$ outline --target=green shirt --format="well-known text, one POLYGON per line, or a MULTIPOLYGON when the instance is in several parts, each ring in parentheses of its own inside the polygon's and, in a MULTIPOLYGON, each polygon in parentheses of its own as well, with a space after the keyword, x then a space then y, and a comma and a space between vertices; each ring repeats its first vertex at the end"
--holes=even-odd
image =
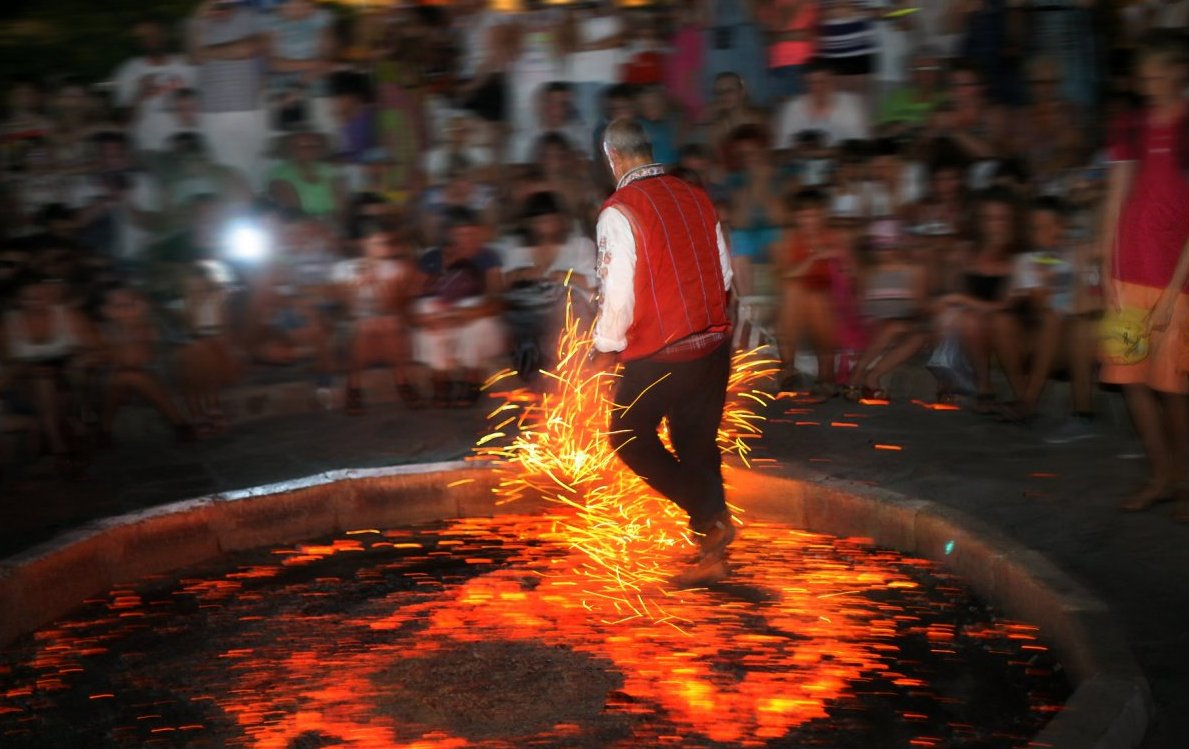
POLYGON ((320 163, 314 165, 317 180, 313 182, 305 181, 296 166, 288 161, 274 168, 268 179, 285 182, 293 188, 297 195, 302 211, 309 216, 318 217, 330 215, 337 211, 335 188, 336 173, 333 166, 320 163))
POLYGON ((889 96, 880 109, 878 123, 883 124, 894 122, 902 122, 911 125, 925 125, 929 117, 941 100, 940 96, 923 100, 917 98, 916 92, 911 88, 905 87, 896 90, 889 96))

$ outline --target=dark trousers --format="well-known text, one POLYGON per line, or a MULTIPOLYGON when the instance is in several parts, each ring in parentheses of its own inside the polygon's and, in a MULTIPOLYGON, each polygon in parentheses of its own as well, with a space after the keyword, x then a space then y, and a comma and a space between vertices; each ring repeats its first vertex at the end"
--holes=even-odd
POLYGON ((678 505, 690 515, 690 528, 699 532, 707 530, 726 507, 721 467, 721 455, 716 438, 723 411, 731 361, 731 347, 729 338, 711 352, 695 360, 674 362, 645 359, 628 362, 623 365, 610 424, 610 440, 622 461, 655 490, 678 505), (667 450, 657 434, 661 419, 667 417, 673 453, 667 450))

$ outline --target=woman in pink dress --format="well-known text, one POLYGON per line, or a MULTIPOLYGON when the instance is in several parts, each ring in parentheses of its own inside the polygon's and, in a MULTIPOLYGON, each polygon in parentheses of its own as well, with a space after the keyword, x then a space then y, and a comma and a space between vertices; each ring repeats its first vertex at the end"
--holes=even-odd
POLYGON ((1141 511, 1175 496, 1180 499, 1175 515, 1178 521, 1189 522, 1189 487, 1184 484, 1189 445, 1189 356, 1189 297, 1185 294, 1189 271, 1189 181, 1185 175, 1189 162, 1189 108, 1183 95, 1189 71, 1189 61, 1178 37, 1160 35, 1149 38, 1139 52, 1137 74, 1148 108, 1120 119, 1114 127, 1109 153, 1111 161, 1102 235, 1104 296, 1108 311, 1124 309, 1144 310, 1150 335, 1149 353, 1141 362, 1122 364, 1105 361, 1100 379, 1123 387, 1128 407, 1150 462, 1151 476, 1147 484, 1126 498, 1119 507, 1126 511, 1141 511))

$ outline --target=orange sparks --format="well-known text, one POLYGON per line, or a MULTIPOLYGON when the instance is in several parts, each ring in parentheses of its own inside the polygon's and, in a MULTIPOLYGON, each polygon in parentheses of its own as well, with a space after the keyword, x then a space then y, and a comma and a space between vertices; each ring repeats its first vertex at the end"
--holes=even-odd
MULTIPOLYGON (((495 462, 499 479, 496 490, 501 504, 528 497, 540 498, 563 509, 554 521, 550 539, 582 553, 588 561, 582 568, 592 592, 590 608, 613 621, 642 617, 658 621, 666 618, 665 598, 672 593, 665 588, 677 558, 689 550, 690 540, 683 511, 658 495, 631 471, 623 468, 608 442, 607 426, 612 409, 632 406, 612 402, 616 374, 590 371, 585 356, 592 346, 588 328, 567 306, 565 322, 556 349, 556 367, 544 372, 545 392, 526 398, 523 388, 503 388, 504 404, 493 411, 494 417, 505 421, 515 413, 515 425, 480 438, 475 449, 477 456, 495 462)), ((776 374, 778 363, 753 352, 735 353, 718 441, 722 450, 749 464, 751 441, 761 436, 761 411, 774 397, 758 388, 776 374)), ((492 377, 486 385, 489 391, 516 375, 506 370, 492 377)))

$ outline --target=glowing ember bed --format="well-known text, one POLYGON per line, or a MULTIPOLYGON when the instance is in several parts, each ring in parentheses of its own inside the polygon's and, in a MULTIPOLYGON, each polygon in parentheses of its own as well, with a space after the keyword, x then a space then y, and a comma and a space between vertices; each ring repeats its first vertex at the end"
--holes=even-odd
POLYGON ((46 746, 454 747, 459 746, 778 746, 1025 746, 1066 699, 1068 686, 1033 626, 995 619, 962 585, 930 563, 860 543, 763 522, 748 525, 733 556, 738 571, 729 583, 649 601, 644 595, 616 622, 596 605, 600 596, 584 573, 585 557, 562 544, 556 517, 514 515, 384 531, 362 530, 315 542, 234 555, 171 579, 156 576, 91 599, 80 610, 18 642, 4 654, 5 695, 0 701, 0 741, 5 747, 46 746), (665 607, 664 617, 649 616, 652 605, 665 607))
POLYGON ((708 590, 677 591, 667 582, 693 548, 680 512, 621 467, 607 446, 608 381, 583 370, 576 324, 568 319, 547 396, 492 385, 491 432, 477 441, 477 463, 341 472, 182 503, 95 523, 0 565, 0 722, 0 747, 193 746, 301 749, 308 747, 623 747, 684 746, 962 747, 1035 746, 1091 749, 1134 746, 1143 734, 1150 708, 1148 688, 1105 608, 1036 554, 942 507, 816 476, 794 480, 743 469, 771 398, 758 387, 772 365, 751 353, 737 354, 719 443, 732 457, 727 494, 744 529, 732 550, 733 576, 708 590), (971 589, 997 605, 993 612, 975 601, 971 589))

